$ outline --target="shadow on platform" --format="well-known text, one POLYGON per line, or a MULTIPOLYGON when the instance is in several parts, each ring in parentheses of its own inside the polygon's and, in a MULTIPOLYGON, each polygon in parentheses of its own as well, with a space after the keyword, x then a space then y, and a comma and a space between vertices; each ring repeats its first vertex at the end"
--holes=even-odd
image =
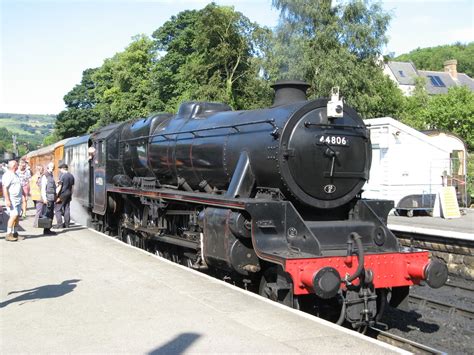
POLYGON ((63 296, 68 293, 72 292, 76 287, 78 282, 82 280, 79 279, 73 279, 67 280, 59 284, 45 285, 30 289, 9 292, 8 295, 17 294, 21 294, 13 298, 0 303, 0 308, 4 308, 10 304, 18 302, 25 302, 29 301, 42 299, 55 298, 63 296))
POLYGON ((178 336, 172 340, 161 346, 149 352, 148 355, 155 355, 176 354, 183 354, 187 348, 201 336, 201 335, 194 333, 183 333, 178 336))

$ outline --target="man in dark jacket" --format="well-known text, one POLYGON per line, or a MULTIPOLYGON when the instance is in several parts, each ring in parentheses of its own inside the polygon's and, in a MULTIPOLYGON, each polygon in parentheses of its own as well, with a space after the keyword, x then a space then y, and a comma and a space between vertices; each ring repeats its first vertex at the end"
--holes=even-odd
POLYGON ((58 198, 54 210, 57 223, 56 228, 69 228, 70 222, 70 202, 71 202, 74 184, 75 183, 74 176, 68 172, 68 164, 62 164, 58 167, 60 168, 60 173, 58 185, 58 198), (63 221, 63 215, 64 217, 64 224, 63 221))
MULTIPOLYGON (((48 218, 52 220, 54 216, 54 204, 56 200, 56 186, 53 175, 54 167, 54 163, 50 162, 47 166, 45 173, 42 177, 41 184, 41 194, 44 205, 45 211, 44 215, 48 218)), ((56 233, 50 230, 52 228, 44 228, 43 235, 56 235, 56 233)))

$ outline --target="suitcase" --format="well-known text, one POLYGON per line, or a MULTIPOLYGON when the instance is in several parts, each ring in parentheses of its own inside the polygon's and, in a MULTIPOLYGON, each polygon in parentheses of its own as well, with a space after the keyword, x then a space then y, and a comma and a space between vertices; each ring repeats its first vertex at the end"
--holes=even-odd
POLYGON ((52 227, 52 219, 47 217, 40 217, 38 220, 38 228, 49 229, 52 227))

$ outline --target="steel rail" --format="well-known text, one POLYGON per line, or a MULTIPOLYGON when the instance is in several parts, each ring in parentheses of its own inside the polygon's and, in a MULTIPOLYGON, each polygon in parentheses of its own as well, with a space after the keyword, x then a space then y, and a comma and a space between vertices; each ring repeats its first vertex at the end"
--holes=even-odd
POLYGON ((373 327, 369 327, 370 331, 374 334, 374 337, 378 340, 389 344, 408 351, 418 354, 447 354, 446 352, 430 347, 396 335, 380 329, 373 327))
POLYGON ((425 297, 412 294, 411 293, 408 300, 422 307, 428 307, 432 309, 439 310, 447 312, 452 315, 457 314, 469 319, 474 320, 474 311, 466 308, 454 306, 446 303, 435 300, 429 299, 425 297))
POLYGON ((449 287, 453 288, 457 288, 461 290, 472 292, 474 292, 474 287, 472 287, 464 285, 450 281, 447 281, 445 285, 443 285, 449 287))

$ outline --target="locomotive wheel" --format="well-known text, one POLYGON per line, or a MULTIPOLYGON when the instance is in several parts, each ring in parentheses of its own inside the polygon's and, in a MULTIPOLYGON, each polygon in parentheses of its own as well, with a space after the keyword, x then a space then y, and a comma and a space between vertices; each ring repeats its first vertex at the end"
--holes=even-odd
POLYGON ((279 280, 277 267, 270 267, 264 272, 260 281, 259 290, 259 295, 260 295, 271 300, 290 307, 299 309, 297 298, 293 296, 292 284, 287 282, 281 282, 281 276, 279 280))
POLYGON ((278 302, 277 289, 277 272, 276 267, 271 267, 265 271, 261 279, 259 287, 259 295, 260 295, 273 301, 278 302))

